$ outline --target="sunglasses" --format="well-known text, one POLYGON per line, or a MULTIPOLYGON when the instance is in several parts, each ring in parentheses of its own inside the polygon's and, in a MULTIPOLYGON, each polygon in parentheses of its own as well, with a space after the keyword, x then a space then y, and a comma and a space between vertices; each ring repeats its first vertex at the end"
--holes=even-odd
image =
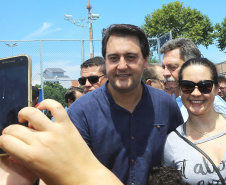
POLYGON ((105 75, 98 76, 96 75, 91 75, 93 76, 84 77, 80 77, 78 80, 80 85, 85 85, 86 83, 87 78, 88 80, 91 84, 97 83, 98 82, 100 77, 105 76, 105 75))
POLYGON ((194 90, 197 85, 199 91, 203 94, 209 94, 212 90, 214 81, 212 80, 204 80, 197 83, 195 83, 191 81, 186 80, 183 80, 179 81, 179 84, 181 89, 183 93, 187 94, 191 94, 194 90))

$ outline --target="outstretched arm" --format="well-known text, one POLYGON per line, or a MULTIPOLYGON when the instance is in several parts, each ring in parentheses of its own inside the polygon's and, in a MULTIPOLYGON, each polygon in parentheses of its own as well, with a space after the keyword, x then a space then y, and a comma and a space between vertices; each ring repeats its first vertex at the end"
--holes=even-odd
POLYGON ((3 134, 0 138, 0 147, 15 158, 22 164, 35 173, 47 184, 62 185, 97 184, 99 185, 104 184, 113 185, 122 184, 115 175, 102 165, 95 157, 83 139, 74 125, 73 125, 61 104, 53 100, 44 100, 38 107, 38 109, 29 107, 22 109, 19 113, 19 122, 23 122, 28 121, 35 129, 28 128, 20 125, 12 125, 4 129, 3 134), (46 109, 50 110, 56 122, 51 122, 39 109, 42 110, 46 109))
POLYGON ((11 156, 3 156, 5 157, 0 157, 0 185, 16 185, 20 184, 27 185, 31 185, 35 182, 38 177, 32 172, 29 170, 23 165, 22 165, 13 159, 12 158, 11 156))

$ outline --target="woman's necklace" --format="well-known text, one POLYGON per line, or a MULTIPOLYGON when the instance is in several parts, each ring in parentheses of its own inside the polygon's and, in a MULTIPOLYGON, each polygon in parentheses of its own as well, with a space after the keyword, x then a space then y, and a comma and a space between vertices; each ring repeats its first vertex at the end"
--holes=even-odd
POLYGON ((193 127, 191 124, 189 124, 192 129, 193 129, 202 135, 202 138, 204 136, 209 137, 210 135, 209 134, 211 133, 208 133, 213 130, 214 130, 215 125, 210 129, 211 130, 207 132, 202 132, 193 127))

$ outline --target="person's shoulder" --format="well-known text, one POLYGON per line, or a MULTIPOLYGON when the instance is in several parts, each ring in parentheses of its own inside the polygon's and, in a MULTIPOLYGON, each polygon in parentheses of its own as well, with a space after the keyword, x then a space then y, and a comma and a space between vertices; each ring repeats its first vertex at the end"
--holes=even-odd
MULTIPOLYGON (((177 139, 178 141, 179 136, 176 134, 177 133, 173 131, 170 133, 169 134, 167 137, 167 142, 171 142, 174 143, 177 139)), ((175 129, 181 134, 183 134, 183 126, 184 124, 180 125, 175 129)))
MULTIPOLYGON (((162 159, 162 165, 165 166, 169 166, 174 167, 175 158, 176 158, 179 152, 184 151, 182 148, 183 147, 181 143, 181 139, 173 130, 167 137, 166 142, 164 146, 164 153, 162 159)), ((182 129, 182 125, 181 125, 177 127, 177 129, 178 131, 182 129)))

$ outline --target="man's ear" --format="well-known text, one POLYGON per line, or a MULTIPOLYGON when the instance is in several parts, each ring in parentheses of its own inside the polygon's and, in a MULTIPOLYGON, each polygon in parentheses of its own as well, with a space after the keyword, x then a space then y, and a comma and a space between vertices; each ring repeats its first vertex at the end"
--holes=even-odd
POLYGON ((152 81, 153 80, 150 79, 146 80, 146 85, 152 86, 152 81))
POLYGON ((73 101, 70 99, 68 99, 68 104, 69 106, 75 101, 73 101))

